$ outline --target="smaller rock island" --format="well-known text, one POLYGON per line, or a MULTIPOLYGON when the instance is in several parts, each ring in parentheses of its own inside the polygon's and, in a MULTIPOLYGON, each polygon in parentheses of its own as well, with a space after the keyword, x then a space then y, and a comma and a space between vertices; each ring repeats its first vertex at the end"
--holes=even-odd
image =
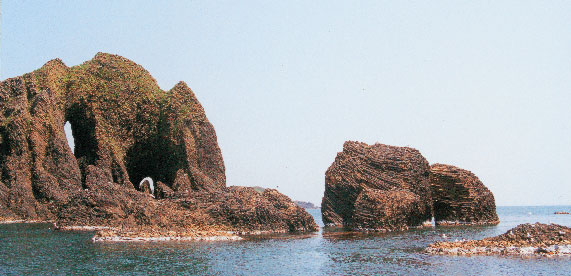
POLYGON ((537 223, 533 224, 521 224, 501 235, 480 240, 475 240, 452 242, 437 242, 426 247, 426 252, 433 254, 466 255, 571 255, 571 228, 562 225, 537 223))

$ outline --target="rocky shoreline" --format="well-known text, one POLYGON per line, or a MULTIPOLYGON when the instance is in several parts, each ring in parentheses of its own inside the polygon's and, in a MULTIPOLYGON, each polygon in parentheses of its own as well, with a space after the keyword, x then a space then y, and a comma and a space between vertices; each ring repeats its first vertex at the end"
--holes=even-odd
POLYGON ((533 224, 521 224, 501 235, 480 240, 459 241, 451 242, 437 242, 428 246, 425 250, 428 253, 442 255, 531 255, 552 256, 556 255, 561 256, 571 256, 571 228, 562 225, 537 223, 533 224))

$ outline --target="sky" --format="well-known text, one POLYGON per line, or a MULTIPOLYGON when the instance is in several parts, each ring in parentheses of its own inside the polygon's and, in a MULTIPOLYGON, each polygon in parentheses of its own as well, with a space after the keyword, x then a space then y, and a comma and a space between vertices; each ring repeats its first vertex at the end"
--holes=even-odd
POLYGON ((143 66, 155 77, 162 89, 167 90, 183 79, 193 89, 215 128, 225 162, 228 185, 274 187, 294 199, 320 204, 324 189, 324 174, 346 140, 415 147, 432 163, 451 164, 474 172, 495 195, 497 205, 571 205, 571 15, 571 1, 191 1, 54 1, 2 0, 1 5, 0 76, 2 80, 35 70, 51 59, 60 58, 69 66, 80 64, 100 52, 119 54, 143 66))

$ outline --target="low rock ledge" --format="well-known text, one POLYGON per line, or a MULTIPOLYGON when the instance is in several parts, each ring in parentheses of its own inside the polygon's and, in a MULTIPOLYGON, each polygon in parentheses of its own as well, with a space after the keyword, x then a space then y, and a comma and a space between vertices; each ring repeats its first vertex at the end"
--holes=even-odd
POLYGON ((571 228, 561 225, 536 223, 534 224, 521 224, 501 235, 480 240, 476 240, 449 242, 437 242, 428 246, 425 251, 430 254, 451 255, 539 255, 546 256, 561 255, 571 256, 571 228))

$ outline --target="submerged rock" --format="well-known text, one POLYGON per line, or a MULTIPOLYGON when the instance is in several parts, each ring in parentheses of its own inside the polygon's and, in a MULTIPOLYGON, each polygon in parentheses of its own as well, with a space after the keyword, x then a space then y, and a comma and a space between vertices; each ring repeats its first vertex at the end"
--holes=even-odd
POLYGON ((293 208, 291 200, 275 191, 269 194, 250 193, 242 188, 227 188, 224 164, 215 131, 192 90, 182 81, 168 91, 161 90, 152 76, 140 66, 120 56, 98 53, 93 59, 77 66, 67 67, 60 59, 52 60, 34 72, 0 82, 0 219, 53 220, 63 226, 106 226, 124 229, 158 227, 175 231, 204 228, 226 231, 266 230, 271 231, 312 231, 317 229, 312 217, 301 208, 293 208), (67 121, 71 124, 75 145, 73 153, 67 144, 64 125, 67 121), (154 193, 149 184, 138 185, 146 177, 152 178, 157 185, 154 193), (227 205, 222 213, 213 211, 227 205), (257 204, 245 204, 246 199, 257 204), (245 221, 258 223, 248 226, 245 221), (148 195, 155 193, 156 199, 148 195))
POLYGON ((505 233, 495 237, 486 238, 482 240, 475 240, 455 242, 437 242, 426 248, 427 252, 433 254, 472 255, 529 255, 533 254, 544 255, 571 255, 571 228, 562 225, 537 223, 533 224, 521 224, 509 230, 505 233))
POLYGON ((468 225, 499 224, 499 219, 496 212, 495 198, 491 192, 472 172, 449 165, 439 164, 433 164, 430 169, 430 183, 432 194, 434 213, 434 217, 436 225, 468 225))
POLYGON ((325 192, 322 202, 322 212, 324 224, 331 226, 342 226, 352 229, 383 231, 403 230, 412 227, 420 226, 432 217, 432 203, 428 178, 429 174, 429 164, 418 150, 406 147, 398 147, 380 144, 368 145, 364 143, 348 141, 344 144, 342 152, 338 153, 336 159, 326 172, 325 179, 325 192))

